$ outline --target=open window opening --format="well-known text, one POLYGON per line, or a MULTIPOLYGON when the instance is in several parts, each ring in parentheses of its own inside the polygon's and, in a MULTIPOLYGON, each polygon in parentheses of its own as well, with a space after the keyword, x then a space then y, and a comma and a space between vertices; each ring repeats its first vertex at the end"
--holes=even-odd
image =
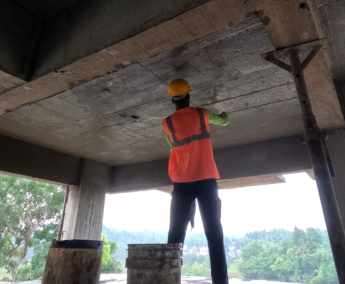
MULTIPOLYGON (((296 173, 281 176, 279 183, 219 190, 219 196, 222 201, 222 222, 224 234, 224 241, 228 265, 229 283, 238 283, 244 279, 251 283, 260 280, 270 283, 323 283, 334 284, 338 282, 332 254, 316 185, 310 173, 296 173)), ((103 223, 103 232, 106 236, 107 240, 116 242, 117 248, 113 255, 116 260, 124 266, 127 255, 127 244, 140 243, 166 243, 169 225, 170 195, 158 190, 145 191, 107 195, 103 223)), ((208 249, 201 218, 197 207, 194 230, 188 227, 184 247, 182 274, 185 279, 203 279, 204 283, 211 283, 208 249)), ((127 272, 123 268, 122 273, 127 272)))
POLYGON ((7 175, 0 173, 0 281, 20 281, 38 279, 42 278, 44 270, 46 259, 51 241, 57 237, 57 233, 59 229, 63 204, 65 196, 65 191, 63 186, 56 185, 41 181, 37 181, 25 178, 7 175))

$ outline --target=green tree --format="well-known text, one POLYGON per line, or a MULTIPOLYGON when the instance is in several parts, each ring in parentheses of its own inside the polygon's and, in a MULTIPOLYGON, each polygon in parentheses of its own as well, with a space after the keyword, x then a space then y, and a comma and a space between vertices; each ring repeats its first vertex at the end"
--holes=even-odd
POLYGON ((53 224, 48 224, 44 229, 40 230, 36 230, 33 235, 32 242, 33 240, 33 254, 31 259, 28 263, 24 261, 17 271, 16 280, 18 281, 31 280, 41 278, 43 275, 46 261, 49 249, 51 243, 50 241, 55 238, 55 233, 57 229, 57 225, 53 224))
POLYGON ((107 241, 107 238, 105 234, 102 234, 101 239, 103 242, 103 251, 102 262, 101 271, 104 273, 119 273, 122 271, 121 262, 115 260, 115 259, 112 255, 115 253, 118 248, 116 242, 111 241, 107 241))
POLYGON ((58 224, 60 217, 64 194, 63 189, 53 185, 15 177, 0 175, 0 256, 0 267, 5 267, 15 281, 18 269, 23 262, 27 254, 28 248, 38 243, 32 235, 35 231, 40 228, 44 231, 49 224, 50 229, 58 224))
POLYGON ((276 278, 271 268, 271 266, 279 255, 279 250, 278 246, 271 243, 265 242, 261 242, 253 241, 243 248, 242 257, 243 261, 240 266, 240 272, 247 278, 272 280, 276 278))
POLYGON ((245 278, 257 279, 276 280, 292 282, 299 282, 317 284, 333 284, 337 283, 337 278, 332 255, 327 236, 324 232, 318 229, 309 228, 305 231, 295 227, 293 232, 288 232, 286 237, 281 236, 282 231, 276 230, 272 233, 263 231, 247 234, 248 237, 256 239, 243 248, 242 259, 240 270, 245 278), (280 245, 269 242, 266 240, 270 240, 280 245), (271 239, 272 235, 275 235, 275 239, 271 239))
POLYGON ((207 264, 203 263, 195 262, 191 265, 184 265, 182 268, 182 275, 189 276, 199 276, 210 277, 211 275, 211 271, 209 267, 207 267, 207 264))

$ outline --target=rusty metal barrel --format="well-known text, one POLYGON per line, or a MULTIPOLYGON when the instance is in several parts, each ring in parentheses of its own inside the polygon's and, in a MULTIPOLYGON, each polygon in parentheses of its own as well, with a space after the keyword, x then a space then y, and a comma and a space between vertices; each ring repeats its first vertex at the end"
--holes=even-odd
POLYGON ((49 249, 44 273, 42 281, 42 284, 97 284, 99 281, 102 259, 103 245, 103 241, 85 240, 69 240, 61 241, 53 240, 49 249))
POLYGON ((127 284, 181 284, 182 244, 128 244, 128 258, 126 259, 127 277, 127 284))

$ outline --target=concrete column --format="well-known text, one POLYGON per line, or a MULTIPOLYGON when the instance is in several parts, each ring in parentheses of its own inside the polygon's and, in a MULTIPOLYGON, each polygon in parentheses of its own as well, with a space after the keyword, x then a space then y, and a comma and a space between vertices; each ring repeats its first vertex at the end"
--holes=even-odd
POLYGON ((63 235, 61 239, 64 240, 69 240, 74 238, 74 232, 76 221, 80 196, 80 192, 79 187, 74 187, 70 188, 68 199, 65 212, 65 217, 63 227, 63 235))
POLYGON ((66 208, 65 221, 63 227, 64 234, 62 240, 72 239, 95 240, 100 240, 101 236, 105 196, 109 186, 109 167, 104 164, 88 160, 86 159, 81 171, 81 175, 80 186, 71 189, 66 208))
POLYGON ((331 162, 334 170, 335 176, 332 180, 336 196, 339 209, 342 219, 344 226, 345 222, 345 128, 340 130, 333 131, 327 133, 328 139, 326 140, 328 149, 330 156, 331 162))

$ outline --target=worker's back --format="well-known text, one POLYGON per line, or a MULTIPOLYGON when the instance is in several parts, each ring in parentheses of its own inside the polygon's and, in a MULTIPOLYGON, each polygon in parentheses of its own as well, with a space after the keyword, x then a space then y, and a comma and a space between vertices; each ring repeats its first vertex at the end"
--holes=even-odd
POLYGON ((170 137, 173 146, 169 161, 169 175, 173 182, 190 182, 207 179, 219 179, 219 174, 213 156, 213 151, 209 131, 209 125, 206 110, 192 107, 187 107, 177 111, 167 118, 163 120, 163 124, 165 131, 170 137))

